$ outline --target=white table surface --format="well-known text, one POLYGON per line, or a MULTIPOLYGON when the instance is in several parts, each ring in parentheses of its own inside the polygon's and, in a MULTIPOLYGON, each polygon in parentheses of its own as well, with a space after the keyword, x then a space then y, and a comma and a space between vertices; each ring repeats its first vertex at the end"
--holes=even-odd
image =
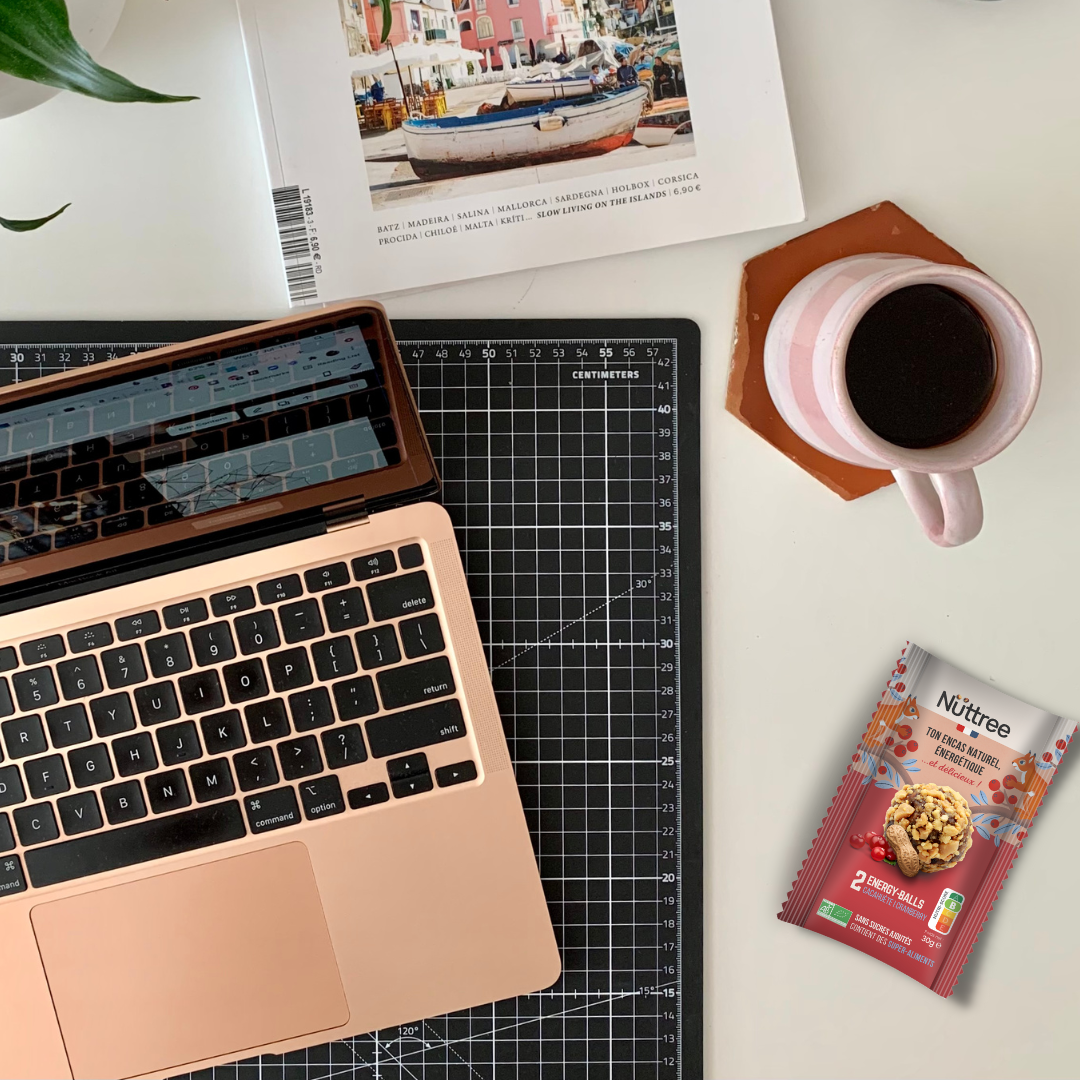
MULTIPOLYGON (((984 534, 962 550, 940 551, 920 536, 895 487, 847 505, 786 460, 723 411, 728 355, 741 262, 805 228, 795 227, 611 259, 573 273, 553 267, 391 299, 394 316, 689 316, 703 330, 706 775, 706 1077, 1068 1076, 1077 1072, 1072 1023, 1079 1000, 1076 945, 1067 920, 1080 884, 1080 845, 1070 823, 1080 812, 1080 774, 1068 758, 954 997, 945 1002, 887 966, 774 918, 899 650, 908 637, 1008 691, 1054 711, 1080 717, 1077 648, 1080 404, 1076 243, 1080 229, 1080 6, 1072 0, 773 0, 810 226, 890 197, 1012 290, 1026 306, 1042 336, 1046 365, 1043 395, 1030 426, 1007 453, 979 470, 987 510, 984 534)), ((37 234, 0 234, 0 317, 232 317, 282 314, 276 244, 236 17, 231 0, 131 0, 104 62, 160 90, 199 93, 201 102, 167 107, 115 106, 67 95, 0 125, 0 215, 33 216, 75 199, 67 215, 37 234)))

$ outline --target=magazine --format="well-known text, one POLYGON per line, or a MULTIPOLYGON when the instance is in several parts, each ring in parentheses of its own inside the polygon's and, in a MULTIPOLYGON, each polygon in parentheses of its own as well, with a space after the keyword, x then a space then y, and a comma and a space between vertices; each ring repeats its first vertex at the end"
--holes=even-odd
POLYGON ((308 0, 238 0, 291 304, 302 306, 691 241, 803 220, 803 207, 768 0, 308 0))

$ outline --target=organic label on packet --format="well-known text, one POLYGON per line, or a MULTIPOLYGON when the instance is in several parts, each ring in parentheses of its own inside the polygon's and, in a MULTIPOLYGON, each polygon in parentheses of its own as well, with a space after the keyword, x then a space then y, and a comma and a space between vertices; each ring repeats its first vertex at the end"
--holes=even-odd
POLYGON ((778 917, 848 944, 893 966, 944 997, 949 997, 1077 727, 1075 722, 1030 706, 979 681, 910 642, 893 672, 864 737, 778 917))

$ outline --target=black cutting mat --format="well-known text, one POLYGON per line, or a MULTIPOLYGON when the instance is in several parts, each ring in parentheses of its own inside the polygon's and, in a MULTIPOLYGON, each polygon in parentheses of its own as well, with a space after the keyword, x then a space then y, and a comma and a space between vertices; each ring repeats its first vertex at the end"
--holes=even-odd
MULTIPOLYGON (((254 1059, 203 1074, 219 1078, 434 1080, 696 1077, 702 1074, 702 948, 699 459, 699 348, 697 327, 681 320, 395 322, 395 330, 444 481, 443 501, 454 520, 562 955, 565 973, 552 990, 278 1057, 254 1059)), ((1 324, 0 384, 238 324, 1 324)))

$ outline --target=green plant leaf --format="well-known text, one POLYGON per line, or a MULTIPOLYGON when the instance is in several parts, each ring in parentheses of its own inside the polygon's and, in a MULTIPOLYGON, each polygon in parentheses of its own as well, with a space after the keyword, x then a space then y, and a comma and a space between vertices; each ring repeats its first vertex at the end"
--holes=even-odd
POLYGON ((385 43, 389 36, 392 26, 393 13, 392 10, 392 0, 380 0, 382 15, 382 26, 380 43, 385 43))
POLYGON ((72 204, 68 203, 55 212, 45 217, 27 220, 11 219, 0 218, 0 228, 15 232, 28 232, 38 229, 64 212, 72 204))
POLYGON ((135 102, 164 103, 193 100, 190 96, 165 95, 138 86, 118 74, 98 65, 71 34, 67 7, 64 0, 0 0, 0 71, 27 80, 72 91, 111 102, 135 102))

